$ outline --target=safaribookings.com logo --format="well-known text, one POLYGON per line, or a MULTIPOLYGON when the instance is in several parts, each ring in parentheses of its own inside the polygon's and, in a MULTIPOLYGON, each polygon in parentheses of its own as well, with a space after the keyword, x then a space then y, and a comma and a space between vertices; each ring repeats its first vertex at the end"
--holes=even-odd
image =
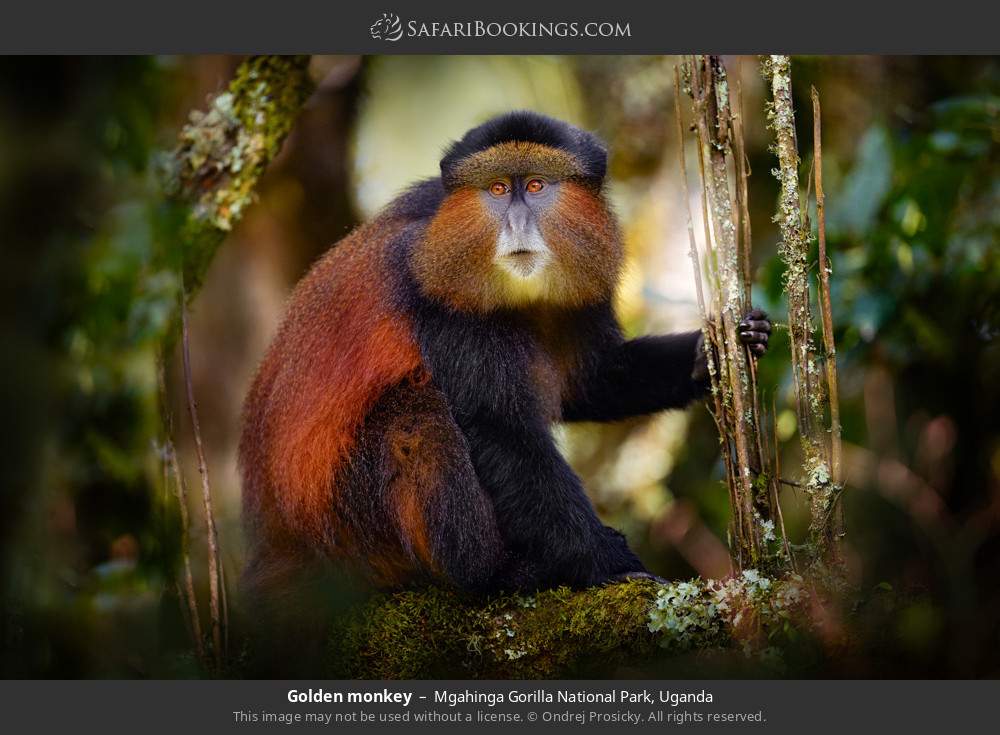
POLYGON ((383 13, 381 17, 369 27, 372 39, 393 42, 405 37, 410 38, 574 38, 578 37, 599 38, 628 38, 632 36, 629 22, 607 21, 496 22, 476 21, 425 22, 410 20, 404 25, 399 16, 393 13, 383 13))
POLYGON ((371 37, 376 40, 395 41, 399 40, 403 34, 402 24, 399 16, 391 13, 383 13, 380 19, 370 26, 370 31, 371 37))

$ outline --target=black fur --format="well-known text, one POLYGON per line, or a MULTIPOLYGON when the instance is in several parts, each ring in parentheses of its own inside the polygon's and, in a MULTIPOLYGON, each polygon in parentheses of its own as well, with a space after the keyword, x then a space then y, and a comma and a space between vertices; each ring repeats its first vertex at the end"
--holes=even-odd
MULTIPOLYGON (((598 187, 605 172, 605 150, 596 137, 548 117, 521 111, 499 117, 469 132, 449 149, 441 163, 442 178, 419 182, 390 205, 389 212, 409 222, 388 251, 398 309, 410 320, 432 382, 421 402, 425 422, 447 427, 449 439, 436 442, 434 451, 447 471, 440 495, 444 502, 431 509, 435 560, 452 581, 468 589, 531 589, 560 584, 587 586, 646 571, 620 533, 601 524, 578 478, 559 453, 551 434, 551 407, 542 406, 532 379, 532 363, 545 347, 530 316, 513 310, 480 315, 461 312, 422 295, 409 266, 410 254, 446 195, 451 169, 465 156, 507 140, 528 140, 568 150, 577 157, 598 187)), ((563 420, 611 421, 688 405, 708 390, 698 332, 626 340, 608 302, 561 315, 558 332, 577 347, 577 366, 560 412, 563 420)), ((763 314, 755 311, 741 327, 741 337, 761 355, 771 327, 763 314)), ((366 462, 384 462, 384 427, 377 423, 365 429, 366 462)), ((367 468, 360 477, 389 476, 399 470, 367 468)), ((407 401, 405 389, 391 401, 407 401)))
MULTIPOLYGON (((494 570, 485 587, 528 590, 559 584, 586 586, 605 582, 620 575, 647 571, 620 533, 601 524, 579 480, 560 454, 529 377, 531 360, 541 347, 526 316, 512 311, 479 315, 463 313, 423 296, 408 269, 409 249, 420 239, 426 221, 414 221, 392 250, 400 310, 410 317, 426 365, 461 435, 457 451, 467 451, 475 475, 452 483, 447 490, 463 495, 452 504, 455 512, 439 516, 442 537, 461 536, 483 520, 470 518, 461 508, 478 506, 479 493, 485 493, 492 505, 502 546, 499 554, 485 545, 477 549, 441 546, 441 565, 447 569, 470 567, 494 570)), ((697 333, 625 341, 609 303, 565 315, 565 328, 580 347, 582 364, 574 396, 562 409, 567 420, 613 420, 685 405, 704 393, 704 384, 691 379, 696 353, 697 333)), ((393 211, 418 211, 418 204, 399 202, 393 211)), ((411 196, 426 196, 426 189, 413 189, 411 196)))
MULTIPOLYGON (((558 451, 529 379, 531 358, 539 347, 526 324, 514 313, 493 314, 485 317, 458 313, 423 298, 412 287, 409 292, 409 305, 423 357, 465 439, 477 479, 492 502, 504 548, 504 563, 497 571, 493 586, 526 589, 558 584, 585 586, 603 582, 618 574, 646 571, 620 534, 601 524, 578 479, 558 451)), ((455 517, 454 524, 460 526, 467 521, 455 517)))
POLYGON ((446 192, 440 178, 429 178, 414 184, 389 204, 388 209, 393 215, 418 223, 427 221, 435 214, 446 195, 446 192))
POLYGON ((708 387, 707 380, 695 378, 700 331, 660 336, 650 336, 624 341, 609 305, 604 305, 588 318, 591 324, 588 349, 585 355, 585 363, 572 394, 562 407, 562 418, 567 421, 613 421, 673 408, 682 408, 704 395, 708 387))
POLYGON ((494 118, 467 132, 462 138, 451 145, 440 162, 442 181, 446 189, 453 189, 456 183, 453 175, 455 167, 461 160, 472 154, 505 142, 516 141, 537 143, 571 153, 579 162, 583 169, 582 179, 598 187, 606 175, 607 159, 606 148, 596 136, 566 123, 531 111, 514 111, 494 118))

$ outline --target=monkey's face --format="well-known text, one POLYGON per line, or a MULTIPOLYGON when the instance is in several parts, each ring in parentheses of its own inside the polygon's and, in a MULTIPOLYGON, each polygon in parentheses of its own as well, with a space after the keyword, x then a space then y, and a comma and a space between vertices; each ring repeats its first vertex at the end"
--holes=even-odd
POLYGON ((496 268, 514 290, 528 291, 543 288, 546 268, 552 261, 552 252, 540 230, 541 218, 554 206, 561 183, 539 174, 530 174, 526 176, 511 175, 498 178, 484 191, 480 192, 480 197, 491 218, 498 223, 499 230, 495 245, 494 260, 496 268))
POLYGON ((622 256, 620 237, 613 217, 598 189, 578 177, 576 163, 569 153, 540 145, 511 142, 501 144, 468 157, 459 168, 460 184, 443 202, 413 258, 414 271, 425 293, 461 309, 481 312, 543 304, 565 307, 580 307, 610 298, 618 278, 622 256))

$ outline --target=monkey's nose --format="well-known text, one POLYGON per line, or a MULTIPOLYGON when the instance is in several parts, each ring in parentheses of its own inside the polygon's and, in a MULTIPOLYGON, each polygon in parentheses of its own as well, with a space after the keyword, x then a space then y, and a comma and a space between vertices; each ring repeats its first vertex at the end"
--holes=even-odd
POLYGON ((514 235, 527 231, 529 223, 529 217, 530 213, 527 207, 513 203, 507 213, 507 221, 506 223, 514 235))

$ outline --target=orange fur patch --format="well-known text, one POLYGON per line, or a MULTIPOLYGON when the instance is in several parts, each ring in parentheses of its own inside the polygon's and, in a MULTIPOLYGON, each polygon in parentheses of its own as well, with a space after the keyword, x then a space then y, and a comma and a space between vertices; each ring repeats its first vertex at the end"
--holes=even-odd
POLYGON ((415 249, 411 265, 423 293, 461 311, 487 313, 499 309, 545 304, 576 308, 610 299, 617 284, 623 256, 621 240, 615 220, 602 196, 591 189, 573 180, 563 180, 556 200, 540 219, 539 230, 554 255, 540 289, 528 300, 511 287, 510 281, 495 263, 496 246, 500 223, 484 204, 480 189, 461 188, 446 198, 415 249))
POLYGON ((565 181, 560 184, 559 195, 555 203, 541 218, 539 225, 542 236, 555 256, 555 262, 558 267, 558 296, 554 301, 560 305, 578 307, 594 304, 611 298, 618 283, 624 256, 620 233, 616 221, 603 197, 575 181, 565 181))
POLYGON ((424 237, 414 251, 411 266, 424 294, 467 311, 489 311, 497 288, 493 260, 500 226, 486 209, 480 199, 480 192, 473 189, 460 189, 446 198, 428 227, 424 237))
POLYGON ((250 514, 278 530, 293 530, 324 544, 349 544, 349 538, 339 538, 333 525, 336 474, 353 448, 360 423, 383 391, 420 367, 420 356, 408 323, 390 309, 381 249, 393 233, 391 221, 377 220, 353 233, 328 253, 297 286, 291 298, 287 316, 262 365, 247 400, 244 433, 240 450, 246 502, 258 512, 250 514))

